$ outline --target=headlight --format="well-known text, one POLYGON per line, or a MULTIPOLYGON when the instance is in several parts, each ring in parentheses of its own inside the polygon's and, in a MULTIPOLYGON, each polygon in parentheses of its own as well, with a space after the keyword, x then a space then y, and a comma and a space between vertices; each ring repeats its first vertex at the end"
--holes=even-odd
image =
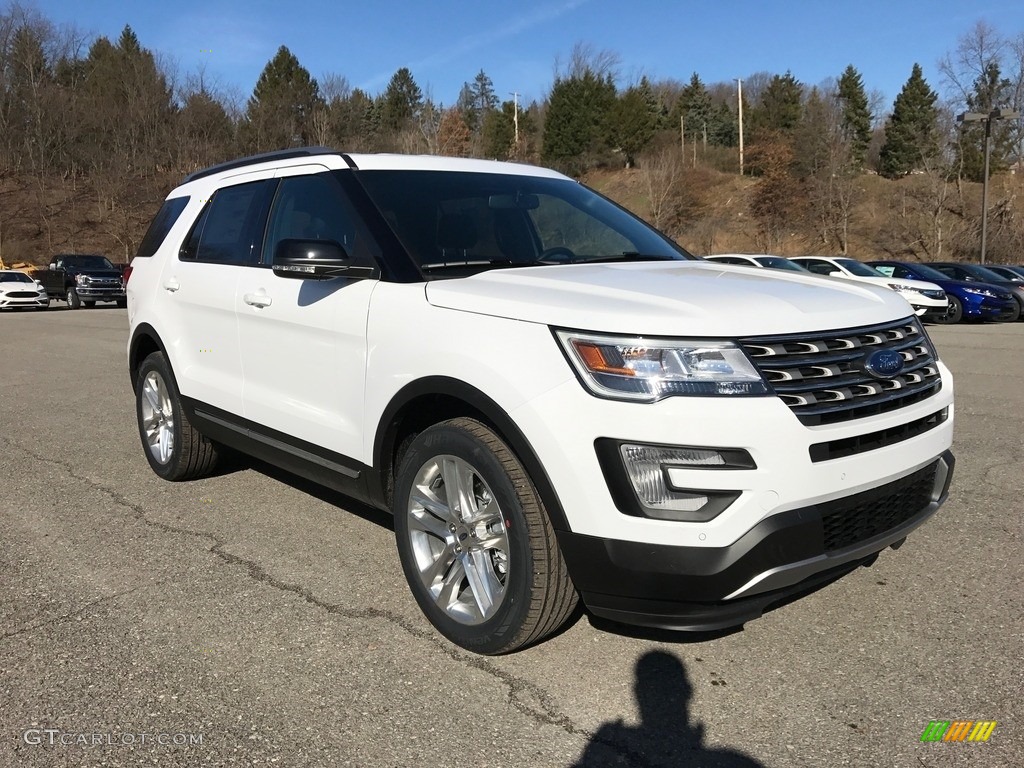
POLYGON ((995 297, 998 295, 991 291, 986 289, 976 288, 964 288, 965 292, 977 295, 981 295, 991 297, 995 297))
POLYGON ((601 397, 647 402, 654 402, 665 397, 680 395, 710 396, 729 395, 763 395, 768 393, 768 388, 758 371, 739 347, 730 342, 693 340, 651 339, 580 334, 569 331, 557 331, 556 335, 584 385, 594 394, 601 397))
POLYGON ((912 293, 917 291, 911 287, 899 284, 888 284, 890 288, 896 291, 901 293, 908 292, 912 293))
POLYGON ((78 284, 84 284, 92 281, 89 276, 84 274, 77 274, 75 277, 75 282, 78 284))

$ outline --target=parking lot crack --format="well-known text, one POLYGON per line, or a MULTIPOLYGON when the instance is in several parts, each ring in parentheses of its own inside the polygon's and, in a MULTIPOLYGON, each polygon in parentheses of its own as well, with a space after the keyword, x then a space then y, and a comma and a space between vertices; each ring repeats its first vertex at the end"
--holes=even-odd
POLYGON ((141 585, 93 600, 76 610, 9 632, 0 635, 0 641, 5 641, 9 639, 70 620, 80 616, 90 609, 99 605, 113 601, 136 592, 142 588, 141 585))
MULTIPOLYGON (((393 613, 379 609, 354 609, 327 602, 303 586, 286 582, 274 577, 256 562, 233 554, 225 550, 226 543, 209 533, 173 525, 150 518, 146 509, 115 490, 80 473, 69 462, 43 455, 25 446, 0 436, 0 443, 22 452, 39 462, 60 468, 69 476, 107 497, 118 506, 126 510, 138 521, 166 533, 203 539, 212 543, 207 551, 229 564, 243 569, 248 577, 271 588, 298 596, 315 608, 345 619, 386 621, 414 638, 426 642, 458 664, 480 671, 502 684, 507 690, 507 705, 541 726, 554 726, 573 736, 599 743, 620 754, 629 764, 642 768, 653 765, 640 754, 622 744, 606 739, 579 726, 553 702, 549 693, 536 684, 501 668, 487 658, 462 653, 429 630, 393 613)), ((127 593, 119 593, 83 607, 74 613, 0 637, 3 639, 72 617, 97 603, 113 599, 127 593)))

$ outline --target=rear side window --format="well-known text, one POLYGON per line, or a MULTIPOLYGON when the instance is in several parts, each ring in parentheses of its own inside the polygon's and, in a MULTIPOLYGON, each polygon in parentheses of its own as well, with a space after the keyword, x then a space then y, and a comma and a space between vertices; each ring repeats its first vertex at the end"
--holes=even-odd
POLYGON ((215 263, 248 264, 258 263, 262 246, 262 228, 270 193, 275 184, 271 179, 222 188, 216 192, 199 217, 180 252, 180 259, 215 263))
POLYGON ((152 257, 163 242, 171 228, 178 219, 190 200, 188 196, 165 200, 141 242, 135 257, 152 257))

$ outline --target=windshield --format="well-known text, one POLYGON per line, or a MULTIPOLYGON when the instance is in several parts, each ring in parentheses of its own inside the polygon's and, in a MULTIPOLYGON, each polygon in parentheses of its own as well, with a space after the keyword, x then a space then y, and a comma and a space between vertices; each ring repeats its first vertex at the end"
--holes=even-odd
POLYGON ((839 264, 849 271, 852 275, 867 277, 885 277, 880 272, 869 266, 853 259, 843 258, 838 258, 834 261, 839 264))
POLYGON ((756 261, 766 268, 804 272, 810 271, 796 263, 781 257, 766 257, 755 257, 756 261))
POLYGON ((63 258, 63 264, 64 268, 73 267, 81 269, 106 269, 111 270, 115 269, 113 265, 107 258, 97 255, 77 255, 63 258))
POLYGON ((590 261, 679 260, 693 257, 630 213, 572 180, 509 174, 431 171, 362 171, 357 177, 400 241, 424 273, 435 274, 449 268, 463 272, 505 267, 576 263, 590 261))
POLYGON ((915 264, 912 271, 922 279, 929 281, 946 281, 950 279, 949 276, 929 266, 921 264, 915 264))
POLYGON ((1003 283, 1007 282, 1007 278, 981 265, 960 265, 971 274, 980 279, 988 282, 1003 283))
POLYGON ((10 282, 33 283, 33 280, 27 275, 21 272, 16 272, 12 271, 10 272, 0 272, 0 282, 10 282))

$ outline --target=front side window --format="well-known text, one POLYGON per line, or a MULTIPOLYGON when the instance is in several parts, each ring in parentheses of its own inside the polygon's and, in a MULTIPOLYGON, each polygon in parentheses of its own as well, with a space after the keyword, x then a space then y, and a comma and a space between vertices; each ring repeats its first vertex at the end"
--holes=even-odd
POLYGON ((693 258, 654 229, 620 207, 572 180, 509 174, 433 171, 360 171, 357 178, 398 239, 425 275, 437 275, 450 268, 459 273, 505 267, 625 260, 676 260, 693 258))
POLYGON ((829 262, 816 259, 803 259, 798 262, 808 270, 817 274, 826 276, 830 275, 834 272, 841 271, 838 267, 829 262))
POLYGON ((368 250, 369 240, 356 213, 335 180, 330 175, 314 174, 288 177, 281 180, 269 217, 266 240, 262 260, 264 264, 271 264, 275 250, 280 242, 285 239, 334 241, 350 256, 362 255, 368 250))
POLYGON ((180 252, 180 259, 204 262, 238 264, 254 264, 258 262, 262 240, 259 224, 262 220, 268 192, 274 181, 264 180, 222 188, 218 190, 204 209, 186 240, 180 252))

